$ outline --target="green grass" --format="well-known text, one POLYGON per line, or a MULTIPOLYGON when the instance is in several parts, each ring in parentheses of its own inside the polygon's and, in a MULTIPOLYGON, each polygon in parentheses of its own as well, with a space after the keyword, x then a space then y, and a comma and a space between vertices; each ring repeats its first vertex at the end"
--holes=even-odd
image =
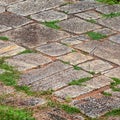
POLYGON ((115 109, 105 114, 105 116, 120 116, 120 108, 116 109, 115 109))
POLYGON ((103 95, 108 96, 112 96, 112 94, 107 92, 102 92, 103 95))
POLYGON ((83 78, 76 80, 74 80, 67 84, 70 85, 82 85, 82 83, 83 83, 90 80, 92 78, 90 77, 85 77, 87 78, 83 78))
POLYGON ((24 50, 25 51, 18 53, 20 54, 24 54, 31 53, 35 53, 35 51, 28 49, 24 50))
POLYGON ((93 71, 89 71, 90 74, 94 75, 97 74, 93 71))
POLYGON ((95 1, 101 2, 107 4, 111 4, 111 5, 115 4, 119 4, 120 2, 117 0, 97 0, 95 1))
POLYGON ((99 40, 103 39, 107 37, 106 35, 95 32, 91 32, 93 31, 87 33, 87 35, 93 40, 99 40))
POLYGON ((19 109, 11 107, 0 105, 0 120, 35 120, 35 118, 33 118, 31 113, 26 111, 22 109, 19 109))
POLYGON ((107 18, 111 18, 120 16, 120 12, 114 12, 113 14, 113 12, 109 14, 103 14, 103 17, 107 18))
POLYGON ((82 70, 80 69, 82 68, 77 65, 73 65, 73 68, 76 70, 82 70))
POLYGON ((56 25, 56 24, 60 22, 58 21, 50 21, 48 22, 42 22, 42 24, 48 27, 55 29, 60 29, 60 26, 56 25))
POLYGON ((10 40, 8 38, 4 36, 0 36, 0 40, 6 41, 10 40))
POLYGON ((70 62, 64 61, 60 61, 64 64, 66 64, 70 65, 70 62))
POLYGON ((112 78, 113 81, 110 86, 113 91, 120 91, 120 88, 117 88, 117 85, 120 85, 120 79, 118 78, 112 78))
POLYGON ((97 23, 97 21, 93 19, 89 19, 91 20, 87 20, 88 22, 93 23, 97 23))

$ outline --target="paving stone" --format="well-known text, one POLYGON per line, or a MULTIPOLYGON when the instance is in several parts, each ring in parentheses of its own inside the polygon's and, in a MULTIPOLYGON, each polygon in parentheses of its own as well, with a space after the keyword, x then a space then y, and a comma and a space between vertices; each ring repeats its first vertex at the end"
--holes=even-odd
POLYGON ((68 38, 61 40, 61 42, 66 44, 69 45, 73 45, 81 43, 84 41, 88 41, 90 39, 86 36, 88 35, 78 35, 80 36, 76 36, 68 38))
POLYGON ((107 18, 102 18, 98 20, 98 23, 102 25, 117 31, 120 31, 120 15, 119 17, 107 18))
POLYGON ((0 35, 3 36, 7 36, 10 40, 27 47, 31 48, 39 46, 48 42, 54 41, 58 41, 57 40, 65 38, 69 36, 69 34, 65 32, 52 29, 40 24, 36 23, 32 24, 30 24, 25 26, 21 28, 16 29, 6 32, 0 35))
POLYGON ((67 99, 65 98, 69 96, 70 98, 74 98, 79 96, 90 92, 94 90, 98 89, 102 87, 104 87, 108 85, 110 85, 110 84, 112 80, 109 78, 104 76, 101 76, 94 78, 82 84, 84 85, 80 86, 75 85, 69 86, 60 90, 55 92, 54 95, 62 99, 67 99))
POLYGON ((100 28, 102 28, 100 26, 89 22, 87 22, 79 18, 75 17, 73 18, 59 22, 60 23, 57 23, 61 28, 72 33, 80 34, 83 33, 93 30, 100 28))
POLYGON ((51 43, 49 44, 43 45, 41 46, 36 48, 36 50, 48 55, 53 56, 58 56, 68 53, 72 51, 72 49, 66 46, 59 43, 51 43))
POLYGON ((48 90, 53 89, 51 90, 56 90, 68 85, 68 83, 72 81, 73 80, 77 80, 82 78, 91 77, 92 77, 92 75, 88 73, 81 70, 74 70, 73 68, 69 68, 71 69, 65 70, 63 71, 55 74, 49 77, 42 79, 39 81, 35 82, 31 85, 32 89, 33 90, 35 91, 46 90, 44 91, 48 90))
POLYGON ((46 22, 53 21, 58 21, 59 20, 60 21, 66 19, 67 19, 67 15, 63 13, 52 10, 48 10, 50 11, 45 11, 35 14, 31 15, 31 18, 41 22, 45 22, 48 21, 46 22))
POLYGON ((60 1, 56 0, 49 0, 51 1, 46 0, 42 1, 44 0, 35 0, 37 1, 32 0, 28 0, 26 1, 17 3, 17 4, 10 5, 8 8, 8 12, 9 11, 13 13, 20 14, 18 15, 26 16, 32 14, 37 13, 41 11, 49 10, 49 9, 57 7, 65 2, 63 1, 65 0, 58 0, 60 1))
POLYGON ((120 120, 120 117, 118 116, 115 117, 111 116, 113 117, 108 117, 108 120, 120 120))
POLYGON ((59 61, 55 61, 57 62, 54 62, 42 68, 32 70, 22 75, 21 76, 21 77, 18 84, 21 85, 30 85, 35 82, 45 78, 51 75, 64 70, 70 68, 68 67, 72 67, 71 66, 63 64, 63 63, 59 61))
POLYGON ((5 11, 5 7, 1 5, 0 6, 0 13, 6 12, 5 11))
POLYGON ((101 28, 103 29, 98 29, 93 31, 95 32, 106 35, 108 36, 116 33, 116 31, 114 31, 108 28, 101 28))
POLYGON ((120 44, 120 34, 116 34, 118 35, 116 35, 112 36, 108 39, 112 41, 120 44))
POLYGON ((81 112, 90 117, 95 118, 103 115, 107 112, 108 112, 113 109, 116 109, 120 107, 120 99, 117 99, 112 97, 102 96, 104 97, 96 98, 92 97, 85 99, 76 101, 75 100, 72 104, 77 107, 81 110, 81 112))
POLYGON ((73 52, 75 53, 70 53, 66 55, 58 57, 58 59, 63 60, 61 61, 69 62, 71 64, 75 65, 89 60, 93 59, 91 56, 85 55, 79 52, 73 52))
POLYGON ((26 49, 22 47, 15 44, 11 42, 8 42, 0 41, 0 57, 7 57, 15 55, 25 50, 26 49))
POLYGON ((82 43, 77 45, 75 45, 75 48, 79 49, 92 54, 101 58, 109 61, 116 64, 120 65, 120 51, 119 53, 120 49, 120 45, 118 44, 112 43, 114 42, 106 41, 102 42, 98 41, 90 41, 88 42, 87 42, 83 44, 82 43))
POLYGON ((107 62, 105 62, 101 60, 92 60, 94 61, 90 61, 77 65, 87 71, 92 72, 99 73, 112 68, 114 66, 111 65, 107 62))
POLYGON ((106 72, 105 76, 117 78, 120 78, 120 67, 118 67, 113 69, 112 69, 106 72))
POLYGON ((83 12, 84 11, 93 9, 99 6, 101 6, 101 4, 96 2, 85 1, 81 1, 79 2, 78 2, 74 4, 70 4, 63 6, 58 9, 59 10, 66 12, 69 14, 75 14, 73 13, 83 12))
POLYGON ((22 26, 31 22, 33 21, 29 20, 28 19, 18 15, 12 13, 4 12, 5 13, 1 13, 0 16, 0 32, 1 32, 14 28, 22 26))
POLYGON ((86 20, 97 19, 102 17, 101 14, 95 11, 91 10, 88 11, 76 14, 77 17, 78 15, 78 17, 86 19, 86 20))
POLYGON ((118 12, 120 12, 120 6, 118 5, 109 5, 107 6, 103 6, 97 7, 97 9, 96 10, 104 14, 108 14, 118 12))
POLYGON ((26 54, 22 54, 17 56, 15 56, 12 58, 6 60, 8 63, 9 64, 13 66, 19 70, 19 71, 23 71, 38 67, 38 66, 46 64, 52 61, 51 60, 51 59, 47 57, 37 53, 30 53, 26 54))

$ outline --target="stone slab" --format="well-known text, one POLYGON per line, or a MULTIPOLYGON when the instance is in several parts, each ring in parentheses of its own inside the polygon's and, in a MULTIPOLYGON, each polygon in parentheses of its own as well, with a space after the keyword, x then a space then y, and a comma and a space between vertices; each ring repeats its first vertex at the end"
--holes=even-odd
POLYGON ((91 56, 85 55, 79 52, 72 52, 74 53, 70 53, 66 55, 58 57, 58 59, 63 60, 61 61, 69 62, 71 64, 75 65, 89 60, 93 59, 91 56))
POLYGON ((1 5, 0 6, 0 13, 6 12, 5 11, 5 7, 1 5))
POLYGON ((53 42, 55 43, 52 43, 44 45, 41 46, 36 48, 36 50, 48 55, 53 56, 58 56, 63 55, 72 51, 72 48, 66 46, 59 43, 53 42))
POLYGON ((11 42, 8 42, 0 41, 0 57, 7 57, 15 55, 25 50, 26 49, 22 47, 15 44, 11 42))
POLYGON ((48 10, 50 11, 45 11, 35 14, 31 15, 31 18, 38 21, 42 22, 46 22, 47 20, 47 22, 52 21, 60 21, 66 19, 67 19, 67 15, 63 13, 52 10, 48 10))
POLYGON ((100 28, 101 28, 101 26, 88 22, 76 17, 73 18, 59 22, 60 23, 57 23, 61 28, 69 32, 77 34, 85 33, 86 32, 100 28))
POLYGON ((18 83, 20 85, 30 85, 35 82, 45 78, 51 76, 51 75, 64 70, 70 68, 71 66, 63 64, 63 63, 59 61, 55 61, 57 62, 54 62, 44 67, 36 69, 30 70, 32 71, 27 72, 22 75, 21 75, 20 79, 18 83))
POLYGON ((48 42, 56 41, 60 39, 65 38, 69 36, 69 34, 65 32, 52 29, 40 24, 36 23, 32 24, 30 24, 20 28, 9 31, 2 34, 0 34, 2 36, 6 36, 12 41, 16 42, 18 44, 31 48, 39 46, 48 42))
POLYGON ((42 79, 39 81, 35 82, 31 85, 32 89, 32 90, 37 91, 43 90, 41 91, 52 90, 50 89, 54 90, 57 90, 68 85, 68 83, 72 81, 73 80, 77 80, 82 78, 91 77, 92 77, 92 75, 88 73, 81 70, 75 70, 72 68, 65 70, 61 72, 55 74, 49 77, 42 79))
POLYGON ((23 54, 15 56, 12 58, 6 60, 7 63, 13 66, 19 70, 20 71, 25 71, 30 69, 35 68, 37 67, 48 63, 51 62, 51 59, 47 57, 37 53, 29 53, 27 54, 23 54))
POLYGON ((109 37, 109 40, 114 42, 120 44, 120 34, 119 34, 109 37))

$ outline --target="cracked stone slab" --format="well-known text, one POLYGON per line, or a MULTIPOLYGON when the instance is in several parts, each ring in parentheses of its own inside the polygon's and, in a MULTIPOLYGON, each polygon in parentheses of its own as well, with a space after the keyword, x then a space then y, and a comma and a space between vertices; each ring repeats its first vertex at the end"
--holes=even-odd
POLYGON ((109 78, 105 76, 100 76, 95 78, 94 78, 88 81, 83 83, 81 86, 77 85, 72 85, 62 89, 58 91, 54 92, 54 95, 62 99, 67 99, 65 98, 69 96, 71 98, 75 98, 79 96, 90 92, 100 88, 103 87, 107 86, 108 84, 109 86, 112 80, 109 78))
POLYGON ((120 44, 120 34, 119 34, 109 37, 109 40, 114 42, 120 44))
POLYGON ((7 57, 12 56, 24 51, 26 49, 22 47, 15 44, 11 42, 8 42, 0 41, 0 57, 7 57))
POLYGON ((61 28, 72 33, 80 34, 83 33, 93 30, 100 28, 101 28, 101 26, 88 22, 76 17, 73 18, 59 22, 60 23, 57 23, 61 28))
POLYGON ((23 74, 24 75, 21 75, 20 79, 18 84, 21 85, 30 85, 35 82, 45 78, 51 76, 51 75, 66 69, 70 68, 71 66, 63 64, 63 63, 59 61, 55 61, 57 62, 54 62, 44 67, 32 70, 23 74))
POLYGON ((113 66, 107 62, 100 60, 92 60, 94 61, 90 61, 80 64, 81 65, 77 65, 87 71, 91 72, 100 73, 102 72, 110 69, 114 67, 113 66))
POLYGON ((96 11, 97 10, 99 12, 103 13, 104 14, 108 14, 118 12, 120 12, 120 6, 116 4, 117 5, 110 5, 97 7, 96 11))
POLYGON ((99 42, 101 41, 91 41, 87 42, 83 44, 82 43, 77 45, 75 45, 75 49, 76 48, 89 53, 93 55, 97 56, 105 60, 109 61, 118 65, 120 65, 120 51, 119 53, 120 49, 120 45, 109 41, 99 42))
POLYGON ((120 17, 115 17, 111 18, 102 18, 98 20, 98 23, 102 25, 112 29, 120 32, 120 17))
POLYGON ((76 16, 87 20, 96 19, 103 17, 101 15, 101 14, 95 11, 91 10, 88 11, 76 14, 76 16))
POLYGON ((96 98, 92 97, 81 100, 73 101, 72 103, 73 105, 81 110, 81 112, 90 117, 93 118, 99 117, 110 111, 114 109, 120 108, 120 101, 119 97, 118 99, 112 97, 102 96, 104 97, 96 98))
POLYGON ((48 10, 50 11, 45 11, 35 14, 31 15, 31 18, 41 22, 45 22, 48 21, 46 22, 53 21, 60 21, 66 19, 67 19, 67 15, 63 13, 52 10, 48 10))
POLYGON ((4 12, 5 13, 1 13, 0 16, 0 32, 1 32, 14 28, 19 27, 32 22, 32 21, 28 19, 18 15, 12 13, 4 12))
POLYGON ((48 42, 57 41, 57 40, 65 38, 69 36, 69 34, 65 32, 52 29, 40 24, 36 23, 32 24, 30 24, 23 27, 19 28, 6 32, 2 34, 0 34, 2 36, 6 36, 12 41, 16 42, 16 43, 27 47, 32 48, 39 46, 48 42))
POLYGON ((30 69, 35 68, 37 67, 48 63, 51 62, 51 59, 47 57, 37 53, 29 53, 27 54, 23 54, 15 56, 12 58, 6 60, 7 63, 13 66, 19 70, 20 71, 25 71, 30 69))
POLYGON ((117 78, 120 78, 120 67, 119 67, 112 69, 106 72, 105 75, 105 76, 117 78))
POLYGON ((64 12, 66 12, 68 14, 72 14, 85 11, 88 10, 94 9, 95 8, 99 6, 101 6, 101 4, 96 2, 85 1, 82 1, 78 2, 74 4, 69 4, 61 7, 57 9, 64 12))
POLYGON ((92 77, 92 75, 88 73, 81 70, 75 70, 72 68, 65 70, 55 74, 51 76, 40 80, 41 81, 34 82, 31 86, 31 87, 33 91, 37 91, 44 90, 42 91, 51 90, 49 89, 55 90, 59 89, 68 85, 68 83, 72 81, 73 80, 75 80, 88 77, 92 77))
POLYGON ((79 52, 72 52, 74 53, 70 53, 66 55, 58 57, 58 59, 63 60, 61 61, 69 62, 71 64, 75 65, 89 60, 93 59, 93 57, 86 55, 83 54, 79 52))
POLYGON ((37 13, 43 11, 48 10, 52 8, 58 7, 60 5, 64 3, 64 0, 58 0, 60 1, 56 0, 43 0, 45 1, 41 0, 35 0, 37 1, 32 0, 29 0, 21 2, 11 5, 8 6, 8 11, 14 13, 19 14, 17 15, 27 16, 31 14, 37 13))
POLYGON ((44 45, 41 46, 36 48, 36 50, 48 55, 53 56, 58 56, 63 55, 72 51, 72 48, 70 48, 66 46, 59 43, 53 42, 55 43, 51 43, 44 45))
POLYGON ((69 45, 73 45, 81 43, 84 41, 88 41, 89 39, 87 35, 78 35, 80 36, 76 36, 68 38, 61 40, 61 44, 62 43, 69 45))

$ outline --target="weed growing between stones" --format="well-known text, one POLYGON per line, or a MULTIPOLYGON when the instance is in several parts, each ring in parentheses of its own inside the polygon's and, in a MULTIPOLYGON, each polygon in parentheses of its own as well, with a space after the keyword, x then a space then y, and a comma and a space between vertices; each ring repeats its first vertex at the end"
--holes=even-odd
POLYGON ((81 68, 77 65, 73 65, 73 68, 76 70, 81 70, 81 68))
POLYGON ((112 78, 113 81, 110 86, 113 91, 120 91, 120 88, 116 86, 120 85, 120 79, 116 78, 112 78))
POLYGON ((0 36, 0 40, 6 41, 10 40, 8 38, 4 36, 0 36))
POLYGON ((95 1, 101 2, 107 4, 120 4, 120 0, 97 0, 95 1))
POLYGON ((108 18, 112 18, 120 16, 120 12, 113 12, 109 14, 103 14, 103 17, 108 18))
POLYGON ((31 53, 35 53, 37 52, 29 49, 27 49, 25 50, 24 51, 19 53, 20 54, 24 54, 31 53))
POLYGON ((102 92, 103 95, 108 96, 112 96, 112 94, 108 92, 102 92))
POLYGON ((120 116, 120 108, 116 109, 115 109, 105 114, 105 116, 120 116))

